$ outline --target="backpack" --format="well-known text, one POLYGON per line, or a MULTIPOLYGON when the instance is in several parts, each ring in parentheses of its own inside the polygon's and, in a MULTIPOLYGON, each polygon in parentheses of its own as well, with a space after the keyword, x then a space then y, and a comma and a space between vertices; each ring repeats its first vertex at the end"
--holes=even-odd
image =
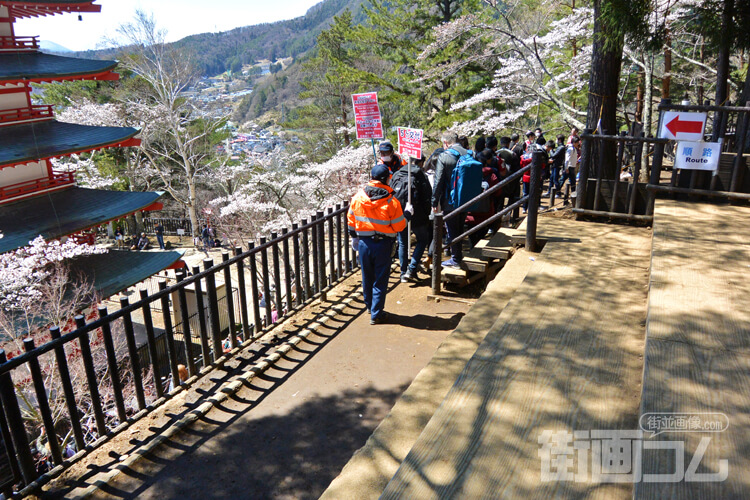
MULTIPOLYGON (((408 174, 407 167, 398 170, 391 178, 390 186, 394 191, 394 197, 400 201, 402 208, 406 207, 408 196, 408 174)), ((419 199, 419 192, 417 175, 412 175, 411 178, 412 205, 415 207, 420 206, 423 201, 419 199)))
MULTIPOLYGON (((447 151, 452 155, 457 157, 457 162, 452 172, 450 182, 448 186, 447 200, 455 209, 477 196, 482 192, 482 184, 483 176, 482 171, 483 167, 482 163, 476 160, 471 152, 461 156, 456 150, 448 149, 447 151)), ((465 209, 468 211, 475 210, 476 206, 472 206, 465 209)))

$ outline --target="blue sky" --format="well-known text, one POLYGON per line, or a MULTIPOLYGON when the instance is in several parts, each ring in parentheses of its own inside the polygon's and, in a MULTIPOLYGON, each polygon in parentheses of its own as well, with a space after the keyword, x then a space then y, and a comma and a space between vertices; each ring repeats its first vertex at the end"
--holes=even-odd
POLYGON ((159 26, 166 29, 170 42, 192 34, 216 31, 225 31, 233 28, 298 17, 322 0, 282 0, 275 2, 263 0, 99 0, 95 3, 102 5, 102 12, 95 14, 82 14, 83 20, 78 22, 76 14, 67 14, 16 21, 16 35, 36 35, 72 50, 83 50, 97 48, 105 37, 113 35, 118 25, 132 19, 137 8, 153 13, 159 26))

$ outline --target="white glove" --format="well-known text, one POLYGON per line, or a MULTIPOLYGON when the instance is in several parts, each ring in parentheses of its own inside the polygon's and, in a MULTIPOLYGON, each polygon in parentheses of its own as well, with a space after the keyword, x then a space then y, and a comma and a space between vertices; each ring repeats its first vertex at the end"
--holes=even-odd
POLYGON ((410 217, 412 215, 413 215, 414 210, 412 204, 407 202, 407 203, 404 209, 404 213, 408 212, 410 217))
POLYGON ((359 243, 359 239, 357 238, 352 238, 351 241, 351 247, 354 252, 358 252, 359 243))

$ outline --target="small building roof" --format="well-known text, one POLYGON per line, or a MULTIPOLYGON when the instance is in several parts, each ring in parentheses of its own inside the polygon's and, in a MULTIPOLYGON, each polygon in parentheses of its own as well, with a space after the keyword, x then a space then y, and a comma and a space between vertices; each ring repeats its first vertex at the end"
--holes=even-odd
POLYGON ((146 208, 160 198, 164 194, 159 192, 133 192, 109 191, 73 187, 63 190, 41 195, 5 205, 0 210, 0 229, 3 233, 3 237, 0 241, 0 254, 28 245, 30 241, 40 235, 47 239, 57 238, 96 226, 146 208))
POLYGON ((143 252, 111 250, 107 253, 77 257, 71 261, 70 270, 73 276, 81 273, 89 279, 101 298, 107 298, 121 291, 134 285, 172 265, 182 257, 183 253, 178 251, 147 251, 143 252))
POLYGON ((35 52, 11 52, 9 53, 0 53, 0 83, 17 81, 48 82, 59 80, 82 79, 92 79, 96 77, 106 80, 113 79, 116 75, 110 73, 117 65, 117 61, 105 60, 95 60, 60 56, 35 52))
POLYGON ((50 121, 0 127, 0 167, 10 165, 18 165, 29 162, 110 147, 125 145, 138 133, 137 129, 129 127, 103 127, 79 125, 50 120, 50 121))

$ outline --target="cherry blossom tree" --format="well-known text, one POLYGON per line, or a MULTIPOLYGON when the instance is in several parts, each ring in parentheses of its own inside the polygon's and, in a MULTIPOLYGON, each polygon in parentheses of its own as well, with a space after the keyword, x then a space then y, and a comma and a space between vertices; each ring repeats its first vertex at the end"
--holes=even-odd
POLYGON ((158 28, 153 16, 138 10, 133 21, 122 25, 117 30, 120 38, 112 42, 123 47, 124 57, 121 64, 143 79, 147 83, 127 99, 126 106, 136 118, 141 129, 142 151, 158 174, 164 186, 173 198, 187 209, 195 235, 198 231, 197 204, 197 181, 201 174, 210 168, 213 158, 211 140, 225 121, 211 118, 197 108, 180 94, 193 84, 198 76, 191 55, 166 42, 166 32, 158 28))
POLYGON ((368 144, 358 147, 351 146, 343 149, 330 160, 320 163, 303 163, 295 168, 294 163, 298 158, 279 153, 248 163, 229 172, 232 176, 236 174, 236 169, 244 169, 242 175, 248 178, 234 193, 213 200, 211 204, 219 208, 220 224, 227 230, 237 234, 250 234, 255 237, 285 228, 320 209, 347 201, 362 184, 366 182, 373 163, 372 150, 368 144))
POLYGON ((573 106, 575 96, 584 90, 588 77, 591 55, 590 45, 585 45, 573 55, 569 54, 572 42, 590 39, 592 27, 592 9, 585 7, 575 8, 568 14, 557 19, 528 22, 527 18, 495 2, 487 2, 495 14, 495 21, 490 21, 485 17, 474 14, 466 15, 452 22, 441 25, 434 29, 435 41, 419 57, 425 60, 433 53, 463 39, 463 56, 446 65, 425 69, 421 79, 428 80, 445 77, 459 72, 469 65, 490 59, 498 65, 491 85, 469 98, 452 106, 453 111, 476 110, 478 117, 454 124, 454 130, 463 134, 489 133, 515 125, 520 118, 537 112, 541 109, 553 109, 567 124, 582 127, 586 111, 573 106), (476 45, 478 36, 489 36, 492 43, 476 45))

